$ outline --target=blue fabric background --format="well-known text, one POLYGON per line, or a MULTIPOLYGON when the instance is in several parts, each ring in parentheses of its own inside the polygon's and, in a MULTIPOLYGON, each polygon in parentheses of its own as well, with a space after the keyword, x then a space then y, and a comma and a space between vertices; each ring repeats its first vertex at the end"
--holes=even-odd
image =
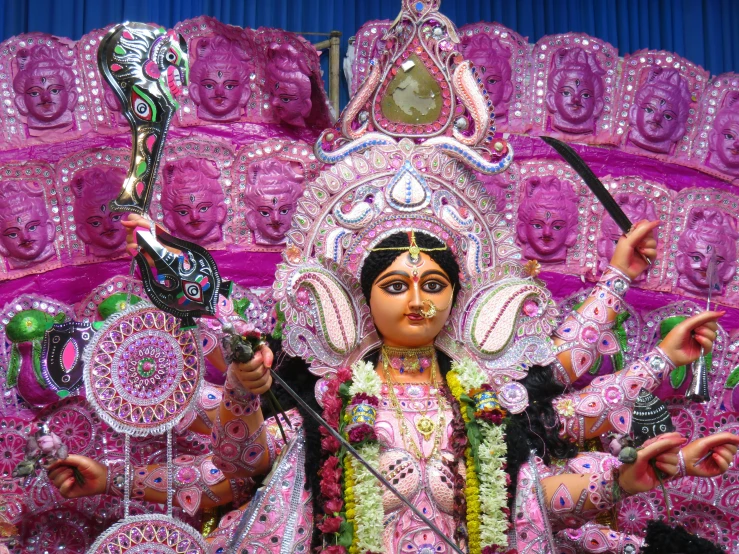
MULTIPOLYGON (((459 26, 480 21, 497 21, 528 37, 531 43, 548 34, 571 31, 584 32, 606 40, 615 46, 622 55, 643 48, 664 49, 678 53, 716 74, 739 69, 739 1, 730 0, 442 0, 442 11, 459 26)), ((342 59, 348 40, 364 22, 373 19, 394 19, 400 8, 400 0, 0 0, 0 30, 4 39, 23 32, 39 31, 77 39, 90 30, 126 20, 153 22, 169 27, 180 21, 205 14, 213 16, 225 23, 248 27, 267 26, 302 32, 328 32, 335 29, 342 32, 342 59)), ((345 82, 342 91, 342 106, 347 100, 345 82)))

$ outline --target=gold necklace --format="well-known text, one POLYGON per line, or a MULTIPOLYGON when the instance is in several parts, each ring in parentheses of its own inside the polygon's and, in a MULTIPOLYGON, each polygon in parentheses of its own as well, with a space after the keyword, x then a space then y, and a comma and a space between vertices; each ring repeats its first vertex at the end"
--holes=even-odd
POLYGON ((420 448, 410 435, 404 415, 394 389, 394 384, 391 380, 389 370, 390 362, 383 348, 383 371, 388 390, 388 395, 396 415, 404 448, 411 451, 418 459, 426 461, 435 457, 440 447, 445 425, 443 398, 439 389, 436 376, 437 367, 435 355, 431 367, 431 386, 435 391, 437 402, 438 425, 424 411, 415 423, 416 428, 427 442, 434 433, 434 442, 433 447, 429 455, 425 456, 420 448))

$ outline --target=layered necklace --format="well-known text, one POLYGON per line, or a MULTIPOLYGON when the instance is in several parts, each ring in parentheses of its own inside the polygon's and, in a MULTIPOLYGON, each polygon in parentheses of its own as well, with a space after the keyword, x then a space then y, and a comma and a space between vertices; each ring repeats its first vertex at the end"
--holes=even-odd
POLYGON ((382 346, 382 365, 389 398, 396 415, 403 444, 405 449, 410 451, 420 460, 426 461, 435 457, 439 450, 445 426, 444 407, 443 399, 437 380, 437 369, 436 354, 434 346, 418 348, 401 348, 382 346), (391 379, 390 366, 402 374, 411 373, 423 373, 427 368, 431 372, 431 390, 435 392, 437 403, 437 418, 438 424, 423 411, 415 423, 415 427, 427 442, 433 435, 434 439, 433 448, 428 456, 424 455, 422 450, 413 439, 408 428, 404 414, 394 389, 395 382, 391 379))

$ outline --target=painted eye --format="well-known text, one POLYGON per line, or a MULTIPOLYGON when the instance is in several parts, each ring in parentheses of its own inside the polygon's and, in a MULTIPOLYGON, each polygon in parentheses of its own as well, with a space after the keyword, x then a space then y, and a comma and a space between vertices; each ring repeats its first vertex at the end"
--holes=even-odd
POLYGON ((197 283, 191 282, 183 282, 183 291, 186 297, 191 300, 197 302, 201 301, 203 299, 201 286, 197 283))
POLYGON ((174 64, 178 61, 179 56, 178 55, 174 50, 170 49, 167 53, 165 57, 167 62, 174 64))
POLYGON ((27 228, 31 232, 33 232, 37 230, 38 229, 38 225, 33 225, 27 228))
POLYGON ((726 140, 732 140, 734 139, 734 135, 730 134, 731 133, 727 133, 723 135, 726 140))
POLYGON ((396 281, 382 287, 385 291, 391 294, 399 294, 404 292, 408 290, 408 286, 404 282, 400 281, 396 281))
POLYGON ((446 285, 438 281, 432 281, 425 282, 422 288, 425 292, 434 293, 438 293, 442 291, 446 288, 446 285))
POLYGON ((153 112, 149 103, 142 97, 138 93, 134 91, 132 94, 132 104, 133 110, 137 117, 145 121, 152 121, 153 117, 153 112))
POLYGON ((52 88, 51 91, 52 94, 56 95, 60 93, 61 92, 61 88, 52 88))
POLYGON ((114 222, 116 222, 120 221, 121 217, 123 217, 119 214, 115 214, 117 215, 112 216, 111 220, 114 222))
POLYGON ((561 94, 566 97, 569 97, 571 95, 570 91, 566 90, 565 90, 561 92, 561 94))
POLYGON ((666 120, 670 121, 674 119, 674 117, 670 114, 665 114, 664 117, 666 120))
POLYGON ((268 211, 264 210, 259 210, 259 214, 264 217, 269 217, 270 215, 270 213, 268 211))
POLYGON ((645 107, 644 110, 646 113, 650 114, 654 113, 654 112, 653 108, 649 107, 645 107))
POLYGON ((99 227, 101 225, 100 221, 94 221, 90 223, 91 226, 95 228, 99 227))
POLYGON ((200 214, 201 213, 204 213, 208 211, 209 207, 210 206, 204 206, 199 209, 200 214))
POLYGON ((283 209, 281 209, 279 213, 281 214, 279 215, 287 215, 289 213, 289 209, 285 208, 283 209))
POLYGON ((701 258, 698 256, 691 256, 691 258, 695 263, 699 263, 701 262, 701 258))
POLYGON ((489 78, 487 81, 488 84, 493 85, 497 83, 499 81, 493 78, 489 78))
POLYGON ((554 227, 553 225, 554 230, 558 231, 562 229, 564 227, 560 225, 555 225, 554 227))
POLYGON ((183 217, 187 216, 189 212, 187 211, 189 210, 180 210, 176 212, 181 216, 183 217))
POLYGON ((532 227, 535 229, 542 229, 542 225, 540 224, 532 224, 532 227))
POLYGON ((233 90, 235 87, 235 85, 227 85, 225 86, 226 90, 233 90))
POLYGON ((39 96, 39 92, 37 91, 32 91, 27 94, 32 97, 37 97, 39 96))
POLYGON ((587 93, 583 93, 582 96, 582 98, 587 99, 591 97, 591 94, 587 93))
POLYGON ((5 236, 12 239, 16 239, 18 237, 18 233, 14 232, 9 232, 11 233, 6 233, 5 236))

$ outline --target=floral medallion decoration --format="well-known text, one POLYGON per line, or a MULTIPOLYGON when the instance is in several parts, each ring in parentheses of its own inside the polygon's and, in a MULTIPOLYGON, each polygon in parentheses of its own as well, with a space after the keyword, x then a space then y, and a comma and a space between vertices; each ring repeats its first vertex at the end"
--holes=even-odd
POLYGON ((111 527, 98 537, 87 554, 122 554, 126 553, 137 554, 204 554, 209 551, 199 532, 188 525, 170 517, 158 514, 147 514, 138 516, 133 516, 111 527))
POLYGON ((126 309, 118 315, 109 318, 85 351, 85 383, 88 399, 105 422, 118 431, 137 436, 144 436, 161 433, 174 427, 197 395, 202 382, 201 368, 204 367, 200 343, 194 331, 181 329, 179 319, 160 311, 150 304, 142 302, 126 309))

